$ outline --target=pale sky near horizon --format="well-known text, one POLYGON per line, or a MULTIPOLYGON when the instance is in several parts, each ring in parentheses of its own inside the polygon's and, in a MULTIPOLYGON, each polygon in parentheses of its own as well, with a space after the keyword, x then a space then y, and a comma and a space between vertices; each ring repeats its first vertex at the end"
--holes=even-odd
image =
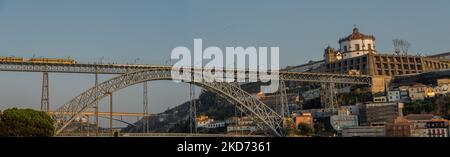
MULTIPOLYGON (((178 46, 193 47, 193 38, 202 38, 204 46, 232 47, 243 46, 280 46, 280 62, 281 66, 302 64, 310 60, 322 59, 323 50, 327 45, 338 47, 338 39, 351 33, 353 25, 357 25, 361 32, 375 35, 377 39, 376 47, 379 52, 393 52, 392 39, 401 38, 410 41, 412 45, 411 49, 412 53, 433 54, 450 51, 450 8, 450 0, 435 0, 431 1, 419 0, 348 0, 344 1, 326 0, 283 0, 279 1, 259 0, 250 0, 246 1, 232 0, 225 1, 211 0, 88 0, 0 0, 0 56, 45 57, 73 58, 81 62, 92 62, 104 57, 104 62, 132 63, 138 57, 138 63, 147 64, 164 64, 170 57, 171 50, 178 46)), ((34 73, 0 72, 0 111, 14 106, 21 107, 39 108, 40 103, 42 74, 34 73)), ((93 85, 94 75, 76 74, 50 74, 51 98, 51 108, 56 108, 81 92, 93 85)), ((176 84, 169 81, 150 82, 150 112, 157 113, 186 101, 189 96, 187 92, 188 86, 176 84)), ((140 112, 142 107, 142 86, 136 86, 119 91, 116 95, 117 111, 140 112)), ((102 76, 103 80, 112 76, 102 76)))

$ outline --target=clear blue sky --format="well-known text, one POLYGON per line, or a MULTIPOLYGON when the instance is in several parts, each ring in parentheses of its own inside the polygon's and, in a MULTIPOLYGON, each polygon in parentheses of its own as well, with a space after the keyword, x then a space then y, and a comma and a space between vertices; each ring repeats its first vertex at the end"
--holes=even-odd
MULTIPOLYGON (((392 39, 397 38, 406 39, 412 43, 411 49, 414 53, 431 54, 450 51, 450 1, 446 0, 347 0, 343 1, 329 0, 282 0, 278 1, 260 0, 230 0, 224 1, 218 0, 100 0, 4 0, 0 2, 0 56, 20 56, 29 58, 33 56, 56 57, 71 57, 83 62, 95 61, 104 56, 104 61, 111 62, 132 63, 136 58, 140 58, 139 63, 156 64, 163 64, 165 60, 169 59, 171 50, 178 46, 192 47, 194 38, 203 38, 203 46, 280 46, 281 65, 298 65, 308 61, 321 59, 323 48, 329 45, 337 48, 337 40, 349 34, 355 23, 365 34, 374 34, 377 38, 377 48, 379 52, 392 52, 392 39)), ((41 74, 0 72, 0 110, 14 106, 39 108, 41 74)), ((84 75, 51 74, 52 109, 58 106, 92 85, 94 76, 84 75)), ((168 95, 181 88, 188 89, 183 85, 177 85, 170 82, 151 83, 151 112, 158 112, 185 101, 189 94, 168 95)), ((125 89, 118 94, 119 110, 140 112, 141 96, 139 87, 125 89)), ((102 76, 104 80, 112 76, 102 76)))

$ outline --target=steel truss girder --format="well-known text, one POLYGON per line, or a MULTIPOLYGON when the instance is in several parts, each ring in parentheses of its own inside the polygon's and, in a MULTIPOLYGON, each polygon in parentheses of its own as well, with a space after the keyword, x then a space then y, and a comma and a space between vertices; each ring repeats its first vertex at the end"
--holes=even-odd
MULTIPOLYGON (((99 84, 98 86, 91 88, 79 95, 57 109, 52 117, 55 121, 56 135, 63 131, 63 129, 85 110, 92 107, 95 103, 108 95, 108 93, 112 93, 119 90, 132 85, 148 81, 159 80, 168 80, 172 79, 171 74, 172 69, 166 68, 159 68, 155 69, 150 69, 128 73, 111 79, 99 84)), ((267 131, 272 135, 277 136, 282 136, 281 132, 282 130, 282 117, 277 113, 254 96, 248 93, 236 86, 231 85, 226 82, 191 82, 205 89, 216 93, 224 97, 238 108, 242 112, 249 116, 253 120, 254 120, 259 127, 267 131)), ((196 72, 191 73, 199 77, 203 74, 196 72)))
MULTIPOLYGON (((7 71, 30 72, 39 72, 62 73, 69 73, 110 74, 123 74, 135 71, 150 69, 171 69, 171 66, 149 65, 138 65, 126 64, 122 65, 118 64, 58 64, 36 63, 22 62, 18 63, 4 62, 0 62, 0 71, 7 71)), ((329 82, 329 83, 352 84, 370 84, 371 78, 370 76, 362 75, 363 76, 347 75, 338 74, 316 73, 292 72, 279 71, 280 79, 287 81, 315 82, 320 83, 324 83, 329 82)), ((239 71, 240 74, 244 73, 248 74, 248 72, 239 71)))
POLYGON ((34 63, 22 62, 18 63, 4 62, 0 62, 0 71, 7 71, 30 72, 40 72, 63 73, 85 73, 96 74, 94 73, 103 74, 123 74, 134 71, 148 69, 166 67, 168 66, 139 65, 130 65, 108 64, 60 64, 38 63, 34 63))

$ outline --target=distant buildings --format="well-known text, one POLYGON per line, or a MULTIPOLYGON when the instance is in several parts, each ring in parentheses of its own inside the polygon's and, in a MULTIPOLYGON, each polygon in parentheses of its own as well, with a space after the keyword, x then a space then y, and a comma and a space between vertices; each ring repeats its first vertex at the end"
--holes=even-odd
POLYGON ((400 86, 401 87, 398 87, 399 92, 400 90, 400 98, 401 100, 399 101, 404 102, 408 102, 410 101, 408 89, 410 87, 406 86, 400 86))
POLYGON ((397 102, 391 102, 387 103, 370 103, 362 105, 360 113, 361 121, 358 126, 352 125, 348 125, 345 128, 343 124, 352 124, 351 119, 355 118, 350 118, 346 121, 340 114, 331 116, 331 123, 336 131, 342 132, 342 137, 382 137, 386 136, 391 137, 449 137, 450 131, 450 124, 449 120, 434 116, 430 114, 411 114, 404 117, 402 111, 403 107, 403 103, 397 102))
POLYGON ((197 127, 200 128, 213 129, 217 128, 221 128, 225 127, 225 121, 216 121, 213 119, 211 119, 207 116, 203 116, 205 115, 197 117, 197 127))
POLYGON ((427 98, 432 98, 436 96, 440 96, 447 95, 449 92, 449 84, 447 83, 442 83, 447 81, 448 79, 444 78, 446 79, 440 79, 436 80, 438 85, 434 86, 430 85, 429 86, 419 83, 414 84, 410 86, 403 85, 397 88, 396 90, 388 91, 388 98, 392 97, 394 101, 396 97, 395 96, 397 96, 397 94, 392 92, 397 92, 398 89, 400 97, 401 98, 397 101, 405 102, 421 100, 423 100, 427 98))
POLYGON ((358 126, 356 127, 343 129, 342 134, 343 137, 385 137, 386 135, 386 133, 385 126, 358 126))
POLYGON ((410 87, 409 87, 408 91, 409 95, 409 97, 412 101, 419 100, 424 100, 426 98, 427 94, 426 95, 427 89, 428 87, 425 85, 419 83, 414 85, 410 87))
MULTIPOLYGON (((308 124, 314 122, 314 118, 319 118, 330 117, 330 123, 333 128, 337 132, 339 136, 348 137, 449 137, 449 127, 450 125, 448 120, 434 116, 430 114, 411 114, 403 117, 403 112, 404 104, 400 101, 393 102, 383 102, 379 103, 371 102, 349 106, 341 106, 337 113, 332 111, 328 111, 324 109, 301 110, 299 114, 295 116, 296 125, 303 123, 308 124)), ((399 90, 390 95, 400 96, 401 99, 401 92, 399 90)))
POLYGON ((378 54, 376 47, 376 39, 374 35, 367 35, 362 33, 358 28, 354 28, 351 34, 343 38, 339 39, 339 48, 333 48, 329 46, 323 52, 324 59, 320 61, 312 61, 303 65, 285 68, 286 70, 296 72, 321 72, 345 74, 356 71, 362 75, 368 75, 372 77, 371 92, 374 93, 386 91, 386 86, 392 79, 395 76, 426 72, 450 68, 449 53, 445 54, 426 57, 400 54, 378 54))
POLYGON ((255 124, 253 120, 249 117, 231 117, 225 120, 215 120, 204 115, 196 117, 197 122, 197 126, 198 128, 211 129, 222 128, 226 128, 226 133, 229 134, 251 134, 260 130, 258 128, 255 124))
POLYGON ((387 126, 389 127, 386 127, 387 136, 392 137, 411 137, 412 132, 410 131, 412 130, 411 127, 412 127, 410 122, 406 119, 402 117, 398 117, 394 122, 395 123, 387 126))
POLYGON ((407 103, 411 101, 413 101, 424 100, 428 98, 432 98, 438 96, 443 96, 448 94, 449 92, 449 86, 450 84, 448 82, 450 79, 444 78, 442 79, 438 79, 436 80, 437 84, 436 86, 430 85, 426 85, 419 83, 414 84, 407 86, 409 85, 402 85, 386 92, 386 96, 382 93, 377 93, 373 95, 373 102, 379 103, 384 102, 403 102, 407 103))
POLYGON ((449 124, 448 120, 442 119, 436 119, 426 122, 427 132, 428 137, 449 137, 449 124))
POLYGON ((245 126, 235 125, 229 125, 231 126, 227 126, 227 133, 229 134, 233 134, 234 132, 234 134, 238 133, 251 134, 249 133, 254 132, 258 130, 259 129, 255 126, 243 125, 245 126))
POLYGON ((328 111, 325 109, 317 109, 303 110, 299 113, 310 112, 313 118, 319 118, 330 117, 330 123, 334 130, 336 130, 340 136, 347 137, 381 137, 385 136, 392 137, 449 137, 449 121, 445 119, 436 117, 429 114, 411 114, 403 117, 404 103, 432 98, 438 96, 444 96, 449 94, 450 79, 443 78, 436 80, 436 84, 425 85, 420 83, 399 86, 385 92, 373 94, 373 102, 367 102, 363 104, 359 104, 352 106, 341 106, 337 114, 335 111, 328 111))
POLYGON ((348 112, 349 115, 359 115, 360 113, 361 108, 363 104, 359 104, 361 103, 358 104, 349 106, 341 106, 340 108, 348 112))
POLYGON ((411 130, 410 130, 412 138, 413 137, 426 137, 428 136, 427 133, 426 123, 427 121, 432 119, 433 117, 433 115, 429 114, 412 114, 414 115, 409 115, 406 117, 402 117, 404 118, 409 122, 411 126, 411 130))
MULTIPOLYGON (((375 36, 362 34, 358 28, 354 28, 351 34, 339 40, 339 48, 336 49, 329 46, 323 52, 324 59, 316 62, 312 61, 307 64, 286 68, 285 71, 298 72, 307 72, 330 73, 354 75, 367 75, 371 76, 371 84, 367 91, 372 94, 372 102, 368 102, 350 107, 346 106, 341 106, 338 115, 335 110, 331 111, 324 109, 312 109, 299 111, 298 113, 310 113, 313 118, 321 118, 330 117, 331 124, 335 130, 341 133, 343 137, 363 136, 376 137, 385 136, 408 137, 448 137, 448 122, 444 119, 428 118, 431 116, 421 115, 417 117, 410 115, 404 117, 402 112, 404 104, 414 101, 418 101, 439 96, 444 96, 449 94, 450 78, 441 78, 447 76, 432 77, 441 79, 436 80, 437 84, 422 80, 391 82, 394 78, 407 78, 416 74, 446 69, 450 69, 450 53, 441 54, 432 56, 416 56, 404 54, 379 54, 376 49, 375 36), (347 112, 342 112, 342 110, 347 110, 347 112)), ((321 90, 313 86, 310 90, 303 92, 301 96, 307 101, 320 97, 321 90)), ((342 84, 337 86, 336 93, 351 93, 354 86, 342 84)), ((301 115, 296 117, 296 121, 300 121, 307 119, 301 115)), ((350 104, 361 102, 357 99, 354 101, 343 101, 350 104)))
POLYGON ((449 85, 450 83, 450 79, 448 78, 441 78, 443 79, 438 79, 437 81, 437 85, 440 86, 449 85))
POLYGON ((382 95, 378 96, 376 95, 374 96, 373 97, 373 102, 376 103, 383 103, 388 101, 386 100, 388 100, 386 96, 382 95))
POLYGON ((391 91, 388 91, 387 98, 389 103, 390 102, 397 102, 401 100, 400 90, 399 92, 399 90, 395 90, 391 91))
POLYGON ((439 85, 441 86, 437 86, 433 88, 434 92, 436 96, 441 96, 446 95, 449 91, 449 85, 439 85))
POLYGON ((337 115, 332 115, 330 118, 330 123, 334 129, 334 130, 338 131, 342 131, 344 129, 350 128, 354 128, 358 126, 358 115, 352 114, 351 113, 349 110, 342 108, 338 113, 337 115))
POLYGON ((413 114, 403 117, 398 117, 395 121, 395 123, 387 127, 387 135, 393 137, 449 137, 449 121, 445 119, 436 117, 432 115, 428 114, 413 114))
POLYGON ((437 96, 447 95, 445 94, 449 93, 450 79, 448 78, 441 78, 443 79, 438 79, 437 82, 437 86, 434 87, 434 91, 437 96))
POLYGON ((361 113, 360 112, 361 118, 361 124, 365 124, 367 125, 373 123, 384 122, 389 123, 393 123, 395 119, 399 116, 402 116, 403 103, 397 102, 388 102, 384 103, 368 103, 362 106, 361 113))
POLYGON ((227 134, 250 134, 254 132, 258 131, 258 128, 250 117, 231 117, 226 120, 227 125, 226 130, 227 130, 227 134))
POLYGON ((328 110, 322 109, 310 109, 306 110, 302 110, 298 112, 300 113, 297 114, 309 113, 311 114, 313 118, 321 118, 330 117, 332 114, 332 112, 328 110))
POLYGON ((295 123, 297 127, 300 124, 305 124, 311 127, 312 129, 313 127, 313 117, 311 113, 302 113, 298 115, 295 118, 295 123))

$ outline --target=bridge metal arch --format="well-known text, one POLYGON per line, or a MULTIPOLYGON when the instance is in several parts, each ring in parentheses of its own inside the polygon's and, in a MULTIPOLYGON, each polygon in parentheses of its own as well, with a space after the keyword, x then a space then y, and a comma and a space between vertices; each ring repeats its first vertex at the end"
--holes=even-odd
MULTIPOLYGON (((162 80, 171 80, 173 79, 171 75, 172 69, 166 68, 156 68, 131 72, 115 77, 85 91, 60 107, 56 110, 52 117, 55 121, 56 134, 60 133, 78 116, 87 109, 92 107, 98 101, 106 97, 110 94, 124 88, 147 81, 162 80)), ((190 82, 209 91, 214 92, 225 98, 237 107, 242 112, 249 116, 257 125, 268 133, 275 136, 282 136, 282 117, 276 112, 252 95, 246 92, 239 87, 226 82, 190 82)), ((191 72, 196 76, 202 75, 201 73, 195 72, 191 72)))

